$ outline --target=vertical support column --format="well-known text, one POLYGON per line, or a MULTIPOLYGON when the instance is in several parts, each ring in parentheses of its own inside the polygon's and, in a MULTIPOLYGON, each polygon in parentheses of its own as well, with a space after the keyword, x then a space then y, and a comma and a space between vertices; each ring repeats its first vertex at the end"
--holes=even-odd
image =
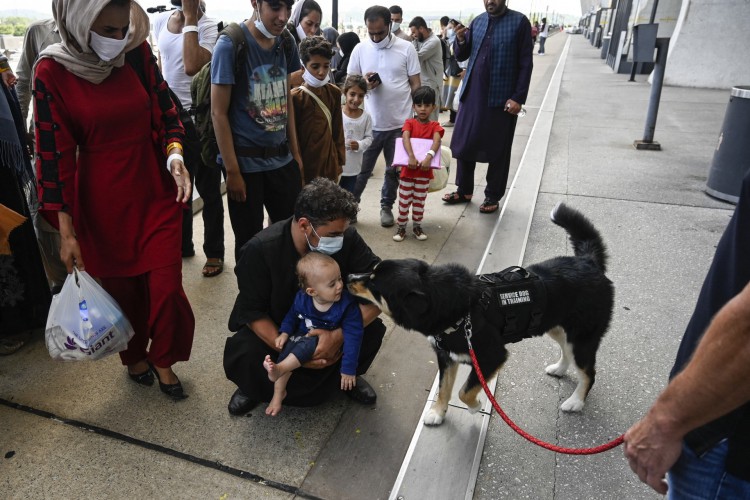
POLYGON ((634 147, 639 150, 661 150, 660 144, 653 140, 663 84, 669 42, 670 38, 657 38, 656 42, 657 52, 657 58, 652 77, 652 85, 643 139, 634 141, 634 147))

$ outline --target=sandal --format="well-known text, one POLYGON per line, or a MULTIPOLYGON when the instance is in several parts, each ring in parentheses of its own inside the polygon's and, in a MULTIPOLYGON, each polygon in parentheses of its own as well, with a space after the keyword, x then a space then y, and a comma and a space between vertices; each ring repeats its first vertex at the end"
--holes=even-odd
POLYGON ((224 265, 223 259, 217 258, 208 258, 202 270, 202 277, 214 277, 222 273, 224 265))
POLYGON ((467 197, 463 194, 457 191, 448 193, 441 198, 443 202, 450 205, 464 203, 469 203, 471 200, 471 196, 467 197))
POLYGON ((499 200, 494 200, 490 198, 485 198, 484 202, 480 205, 479 209, 481 213, 488 214, 494 213, 498 210, 499 206, 499 200))

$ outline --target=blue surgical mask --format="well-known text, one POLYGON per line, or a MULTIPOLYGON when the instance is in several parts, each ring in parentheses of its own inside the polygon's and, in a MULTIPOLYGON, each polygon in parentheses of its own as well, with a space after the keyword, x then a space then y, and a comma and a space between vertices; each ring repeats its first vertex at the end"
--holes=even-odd
POLYGON ((447 38, 451 38, 453 37, 455 33, 453 29, 450 28, 446 30, 446 36, 447 38))
POLYGON ((311 224, 312 231, 319 238, 319 243, 316 247, 312 246, 305 232, 305 236, 310 250, 328 255, 333 255, 342 249, 344 239, 343 235, 334 237, 323 237, 319 236, 311 224))

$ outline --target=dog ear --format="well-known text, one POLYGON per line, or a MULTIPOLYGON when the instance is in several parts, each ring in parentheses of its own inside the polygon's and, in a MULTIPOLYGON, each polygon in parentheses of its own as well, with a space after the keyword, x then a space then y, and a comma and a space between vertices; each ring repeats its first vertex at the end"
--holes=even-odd
POLYGON ((406 309, 416 315, 421 315, 427 312, 429 308, 429 301, 427 296, 424 292, 417 290, 411 290, 403 297, 402 302, 406 309))

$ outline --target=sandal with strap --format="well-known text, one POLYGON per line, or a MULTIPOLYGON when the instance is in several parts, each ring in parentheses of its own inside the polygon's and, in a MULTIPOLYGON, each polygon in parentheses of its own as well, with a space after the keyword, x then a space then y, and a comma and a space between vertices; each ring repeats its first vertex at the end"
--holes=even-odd
POLYGON ((222 273, 224 265, 223 259, 217 258, 208 258, 202 269, 202 277, 213 277, 217 276, 222 273))
POLYGON ((499 208, 499 200, 494 200, 490 198, 485 198, 484 202, 479 207, 480 212, 486 214, 490 214, 496 212, 499 208))
POLYGON ((442 197, 442 201, 447 204, 451 205, 455 204, 468 203, 471 201, 471 196, 467 197, 467 196, 457 191, 448 193, 442 197))

